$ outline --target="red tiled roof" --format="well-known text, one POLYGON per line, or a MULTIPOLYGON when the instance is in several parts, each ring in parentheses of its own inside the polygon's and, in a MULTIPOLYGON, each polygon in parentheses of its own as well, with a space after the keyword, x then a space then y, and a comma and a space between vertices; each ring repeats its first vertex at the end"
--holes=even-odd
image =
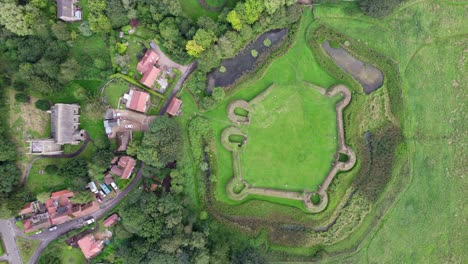
POLYGON ((96 240, 93 234, 89 234, 78 241, 78 244, 84 255, 87 259, 91 258, 95 256, 100 253, 104 246, 104 242, 100 240, 96 240))
POLYGON ((106 227, 109 227, 113 225, 118 222, 119 217, 118 215, 114 213, 115 214, 113 214, 103 221, 103 225, 106 227))
POLYGON ((137 65, 137 70, 141 73, 143 73, 147 71, 158 61, 159 57, 159 55, 154 51, 150 49, 148 49, 143 57, 139 62, 137 65))
POLYGON ((117 167, 117 165, 113 165, 111 168, 111 173, 112 173, 118 176, 121 176, 123 172, 120 168, 117 167))
POLYGON ((118 163, 116 162, 120 159, 118 158, 120 157, 116 156, 112 159, 111 164, 113 164, 118 163))
POLYGON ((129 100, 126 105, 127 108, 133 110, 141 112, 146 112, 149 100, 150 100, 150 95, 147 93, 135 90, 131 90, 130 92, 130 96, 129 100))
MULTIPOLYGON (((67 213, 61 214, 53 213, 55 214, 49 215, 50 219, 50 223, 54 225, 57 225, 62 224, 70 220, 71 219, 69 215, 67 213)), ((71 209, 70 212, 71 214, 71 209)))
MULTIPOLYGON (((121 176, 122 179, 128 179, 130 176, 136 164, 135 160, 133 158, 129 157, 128 156, 128 161, 121 176)), ((126 155, 125 157, 127 157, 126 155)))
POLYGON ((150 88, 152 88, 154 84, 161 72, 161 70, 160 69, 153 66, 152 67, 152 68, 147 71, 144 72, 142 78, 140 79, 140 83, 150 88))
POLYGON ((84 215, 92 213, 96 211, 100 208, 98 203, 96 201, 92 201, 85 205, 84 204, 81 208, 83 216, 84 215))
POLYGON ((29 214, 33 212, 33 203, 31 202, 24 206, 20 212, 20 216, 21 215, 29 214))
POLYGON ((54 192, 51 194, 51 198, 53 198, 61 196, 65 196, 69 198, 70 197, 74 196, 74 193, 72 191, 66 190, 61 190, 63 191, 54 192))
POLYGON ((168 109, 166 111, 169 115, 174 116, 178 115, 179 112, 182 104, 182 101, 177 98, 174 97, 170 103, 168 109))
POLYGON ((150 191, 155 191, 157 189, 158 185, 156 184, 151 184, 150 189, 150 191))

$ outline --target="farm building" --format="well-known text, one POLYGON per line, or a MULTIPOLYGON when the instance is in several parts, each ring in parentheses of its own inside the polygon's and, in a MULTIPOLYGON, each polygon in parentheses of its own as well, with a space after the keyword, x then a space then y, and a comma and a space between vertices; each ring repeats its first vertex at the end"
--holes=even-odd
POLYGON ((166 111, 170 116, 177 116, 181 114, 181 110, 182 104, 183 102, 179 99, 174 97, 170 103, 166 111))
POLYGON ((126 104, 126 108, 132 110, 145 113, 149 107, 150 101, 150 96, 148 93, 140 91, 133 89, 131 89, 128 94, 125 94, 124 97, 127 101, 126 104))
POLYGON ((78 244, 86 259, 89 259, 97 255, 101 252, 104 247, 104 241, 102 240, 97 240, 94 235, 95 234, 89 234, 82 238, 78 241, 78 244))
POLYGON ((120 217, 115 213, 114 213, 103 221, 103 224, 105 227, 109 227, 117 223, 120 219, 120 217))

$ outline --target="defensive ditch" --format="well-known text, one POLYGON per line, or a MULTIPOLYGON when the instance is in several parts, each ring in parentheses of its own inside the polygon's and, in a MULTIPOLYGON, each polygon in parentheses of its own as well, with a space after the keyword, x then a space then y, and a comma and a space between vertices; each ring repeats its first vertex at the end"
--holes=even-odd
POLYGON ((384 77, 382 72, 378 69, 372 65, 363 62, 354 57, 341 47, 335 48, 331 46, 329 41, 325 41, 322 45, 322 47, 329 56, 334 60, 337 65, 356 79, 361 85, 365 94, 369 94, 378 89, 383 85, 383 81, 384 77))
POLYGON ((211 93, 212 89, 215 87, 221 87, 228 88, 235 84, 243 75, 248 73, 255 69, 261 61, 262 61, 273 51, 279 47, 287 35, 288 29, 284 28, 282 29, 277 29, 269 31, 261 35, 253 42, 248 45, 233 58, 222 61, 220 66, 208 74, 207 79, 208 84, 207 87, 207 91, 211 93), (267 39, 271 40, 271 45, 267 46, 263 43, 267 39), (255 49, 258 53, 257 57, 252 56, 251 51, 255 49), (226 68, 225 72, 219 71, 220 67, 226 68))

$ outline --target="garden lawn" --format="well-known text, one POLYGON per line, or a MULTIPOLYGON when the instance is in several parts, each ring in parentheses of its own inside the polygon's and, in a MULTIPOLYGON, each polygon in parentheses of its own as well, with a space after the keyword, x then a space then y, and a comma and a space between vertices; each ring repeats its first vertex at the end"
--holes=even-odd
POLYGON ((54 241, 48 245, 43 254, 52 254, 60 258, 62 264, 76 264, 85 263, 87 262, 83 254, 79 248, 74 248, 70 246, 67 245, 64 238, 61 238, 54 241))
POLYGON ((36 249, 39 245, 40 242, 36 240, 25 239, 25 238, 17 236, 16 238, 16 242, 19 249, 21 258, 23 263, 28 263, 32 255, 36 249))
POLYGON ((41 193, 46 192, 58 191, 59 190, 67 187, 65 184, 65 179, 57 174, 50 174, 44 171, 47 165, 53 164, 59 167, 68 160, 64 159, 56 159, 48 158, 46 159, 40 159, 35 162, 31 169, 30 173, 26 182, 25 187, 29 192, 36 196, 41 193))
POLYGON ((335 100, 322 95, 316 90, 309 87, 304 82, 290 85, 275 86, 265 99, 254 106, 251 115, 251 124, 246 129, 248 140, 241 154, 242 177, 255 187, 261 187, 294 191, 315 191, 318 185, 322 183, 330 169, 337 149, 337 136, 335 110, 335 100))
POLYGON ((119 79, 114 79, 114 81, 113 81, 106 86, 104 90, 104 95, 107 99, 107 103, 113 107, 111 108, 118 109, 119 101, 121 97, 122 97, 124 93, 128 92, 129 88, 127 83, 124 82, 119 79))

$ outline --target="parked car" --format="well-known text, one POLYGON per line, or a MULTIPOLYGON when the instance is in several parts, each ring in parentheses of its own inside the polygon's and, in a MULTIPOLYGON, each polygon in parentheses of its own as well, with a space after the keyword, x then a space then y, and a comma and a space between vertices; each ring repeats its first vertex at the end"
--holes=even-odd
POLYGON ((53 231, 57 230, 57 226, 51 226, 49 229, 49 231, 53 231))
POLYGON ((106 196, 106 194, 101 190, 100 189, 99 193, 104 199, 106 196))
POLYGON ((96 197, 96 199, 100 202, 104 201, 103 200, 103 197, 102 199, 101 195, 97 194, 96 197))
POLYGON ((132 124, 128 124, 124 126, 126 127, 125 128, 129 129, 133 128, 133 125, 132 124))
POLYGON ((112 184, 110 184, 115 191, 119 190, 118 189, 117 185, 113 182, 110 183, 112 184))
POLYGON ((95 222, 95 219, 93 218, 89 218, 91 219, 86 220, 83 222, 83 226, 89 225, 95 222))

